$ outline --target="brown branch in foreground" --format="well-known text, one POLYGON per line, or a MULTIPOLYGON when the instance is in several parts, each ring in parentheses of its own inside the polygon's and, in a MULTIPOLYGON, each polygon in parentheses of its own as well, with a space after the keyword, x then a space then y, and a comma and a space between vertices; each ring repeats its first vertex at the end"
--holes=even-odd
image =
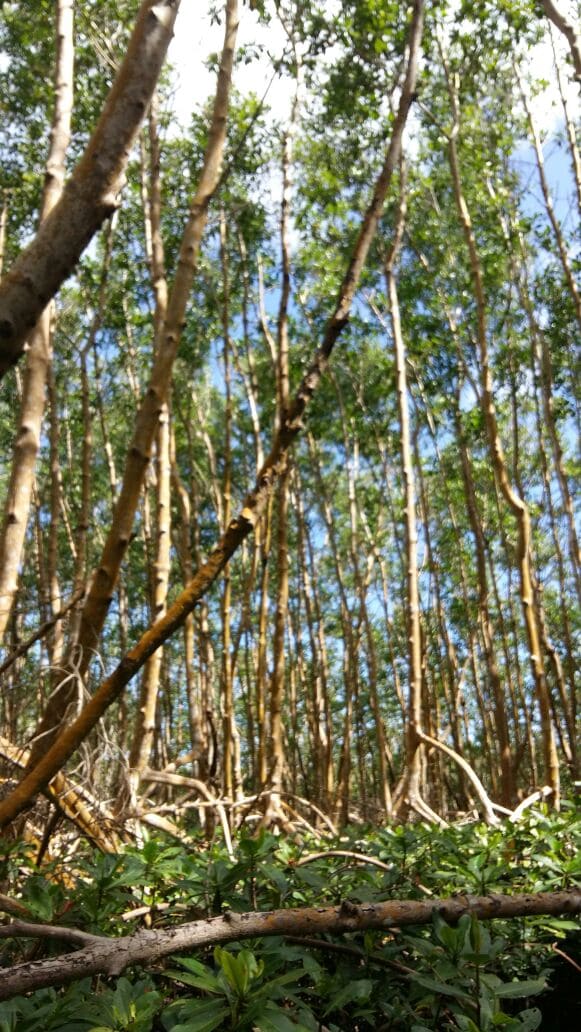
POLYGON ((55 742, 9 796, 0 803, 0 828, 9 824, 60 770, 150 656, 182 626, 190 613, 216 580, 230 559, 260 520, 277 481, 286 465, 288 452, 303 428, 303 417, 328 365, 334 347, 349 318, 351 307, 363 268, 382 213, 394 170, 398 165, 404 128, 415 94, 417 67, 423 24, 424 0, 415 0, 409 35, 409 55, 397 113, 393 123, 389 146, 337 297, 334 311, 327 325, 321 345, 305 374, 254 486, 246 498, 241 512, 230 523, 209 556, 164 615, 144 633, 135 646, 126 654, 112 674, 103 682, 75 720, 63 730, 55 742))
MULTIPOLYGON (((78 979, 99 974, 118 976, 130 965, 149 966, 172 954, 257 937, 286 936, 307 936, 359 932, 369 929, 384 929, 429 923, 436 911, 448 922, 455 922, 467 912, 480 919, 507 918, 537 915, 581 914, 581 891, 575 890, 570 892, 480 896, 461 895, 450 898, 425 901, 406 900, 357 905, 345 901, 338 907, 307 908, 236 914, 230 912, 222 916, 158 930, 142 929, 133 935, 90 942, 77 951, 46 960, 27 962, 0 972, 0 1000, 45 987, 62 985, 78 979)), ((1 934, 44 936, 70 938, 71 929, 57 929, 53 926, 23 925, 16 922, 1 934)))

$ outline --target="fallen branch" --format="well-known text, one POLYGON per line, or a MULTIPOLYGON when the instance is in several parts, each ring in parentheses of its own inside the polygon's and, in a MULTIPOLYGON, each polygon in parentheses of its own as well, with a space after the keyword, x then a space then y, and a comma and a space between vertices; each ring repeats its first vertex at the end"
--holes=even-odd
MULTIPOLYGON (((312 853, 304 856, 294 863, 294 867, 299 867, 316 860, 334 857, 341 857, 354 862, 373 866, 388 872, 392 872, 394 868, 394 863, 386 863, 375 857, 351 851, 338 849, 332 849, 327 851, 312 853)), ((430 896, 433 895, 432 891, 420 882, 416 880, 415 885, 425 894, 430 896)))
MULTIPOLYGON (((62 774, 58 772, 45 789, 46 796, 78 829, 91 842, 104 853, 114 853, 118 851, 121 840, 116 828, 113 816, 81 787, 75 785, 62 774)), ((8 759, 10 763, 23 770, 28 763, 29 753, 27 749, 16 746, 5 737, 0 735, 0 757, 8 759)))
POLYGON ((143 780, 159 783, 193 788, 202 794, 208 802, 215 807, 220 819, 227 851, 230 859, 234 860, 235 856, 227 817, 222 803, 214 796, 203 782, 197 779, 164 772, 157 772, 147 768, 142 776, 143 780))
POLYGON ((375 866, 385 871, 392 872, 394 868, 394 864, 387 864, 377 858, 347 850, 333 849, 322 852, 312 853, 302 857, 295 862, 294 866, 299 867, 316 860, 324 859, 332 857, 338 857, 348 859, 355 862, 375 866))
MULTIPOLYGON (((459 895, 451 898, 425 901, 407 900, 358 905, 346 901, 337 907, 286 909, 267 912, 231 913, 166 929, 141 929, 133 935, 90 942, 76 952, 45 960, 27 962, 0 972, 0 1000, 45 987, 62 985, 78 979, 99 974, 118 976, 130 965, 151 966, 168 955, 256 937, 287 936, 306 936, 360 932, 369 929, 384 929, 429 923, 436 911, 448 922, 455 922, 467 912, 481 919, 508 918, 537 915, 581 914, 581 890, 567 892, 480 896, 459 895)), ((30 934, 35 937, 70 937, 71 929, 52 926, 26 925, 17 922, 2 929, 2 936, 30 934)))
POLYGON ((548 786, 544 786, 527 797, 516 807, 510 818, 510 823, 517 823, 521 818, 526 809, 533 805, 537 802, 549 797, 554 790, 548 786))
POLYGON ((417 734, 420 739, 427 744, 449 756, 462 770, 470 782, 477 796, 481 803, 486 823, 492 826, 498 825, 501 821, 496 816, 492 803, 481 781, 472 768, 463 757, 449 746, 417 729, 417 734))

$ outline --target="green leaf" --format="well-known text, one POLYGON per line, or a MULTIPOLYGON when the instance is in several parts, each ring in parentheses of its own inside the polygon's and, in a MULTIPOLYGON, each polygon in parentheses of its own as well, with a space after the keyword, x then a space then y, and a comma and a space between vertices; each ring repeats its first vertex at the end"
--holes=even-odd
POLYGON ((374 983, 368 979, 360 979, 351 981, 344 986, 337 992, 332 994, 329 1003, 324 1012, 325 1015, 344 1006, 348 1003, 357 1002, 359 1003, 367 1001, 372 991, 374 983))
POLYGON ((231 1015, 230 1007, 219 1001, 187 1001, 179 1018, 185 1017, 187 1019, 172 1027, 172 1032, 210 1032, 219 1027, 224 1020, 231 1015))
POLYGON ((192 975, 186 972, 181 972, 169 970, 163 973, 165 976, 176 980, 186 985, 214 994, 223 995, 223 988, 218 981, 212 975, 200 976, 192 975))
POLYGON ((550 920, 544 919, 541 921, 537 922, 538 927, 552 931, 569 931, 580 932, 580 925, 578 921, 568 919, 552 918, 550 920))
POLYGON ((53 898, 53 894, 49 885, 43 878, 33 878, 28 879, 26 887, 26 904, 30 911, 36 916, 42 920, 48 921, 52 919, 54 911, 53 898))
POLYGON ((316 873, 315 871, 304 868, 297 868, 295 871, 295 876, 296 880, 313 888, 319 891, 327 887, 328 882, 327 879, 316 873))
POLYGON ((535 1030, 541 1026, 542 1018, 542 1012, 537 1008, 530 1008, 519 1013, 518 1017, 522 1027, 522 1032, 535 1032, 535 1030))
POLYGON ((469 1016, 460 1014, 455 1016, 458 1027, 463 1032, 481 1032, 480 1028, 475 1023, 469 1016))
POLYGON ((297 1025, 288 1018, 287 1014, 281 1009, 270 1003, 259 1016, 255 1018, 254 1026, 262 1032, 297 1032, 297 1025))
POLYGON ((525 997, 537 995, 546 989, 547 985, 545 978, 525 981, 506 983, 496 988, 495 993, 498 998, 503 998, 507 999, 525 997))
POLYGON ((236 994, 242 998, 246 996, 251 982, 260 977, 264 966, 263 962, 257 963, 253 953, 244 949, 236 956, 217 946, 214 951, 215 958, 222 970, 230 986, 236 994))
POLYGON ((408 979, 435 993, 450 996, 466 1002, 471 1002, 470 996, 460 989, 419 973, 407 974, 408 979))

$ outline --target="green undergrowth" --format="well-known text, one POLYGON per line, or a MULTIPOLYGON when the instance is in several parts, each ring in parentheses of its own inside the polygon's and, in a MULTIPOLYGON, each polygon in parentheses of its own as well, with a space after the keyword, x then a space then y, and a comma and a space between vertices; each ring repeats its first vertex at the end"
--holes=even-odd
MULTIPOLYGON (((47 989, 0 1004, 0 1032, 119 1032, 205 1032, 232 1029, 266 1032, 380 1032, 384 1030, 462 1030, 474 1032, 575 1028, 575 989, 554 989, 562 970, 578 978, 577 1003, 581 997, 581 978, 563 954, 579 953, 577 921, 543 917, 484 922, 465 916, 452 928, 436 913, 430 926, 322 937, 317 947, 298 939, 264 938, 173 957, 147 971, 130 969, 119 979, 83 980, 61 990, 47 989)), ((241 835, 235 843, 236 861, 230 861, 222 843, 184 847, 158 837, 117 855, 75 854, 36 868, 24 846, 0 846, 0 890, 25 904, 31 920, 69 926, 104 935, 126 935, 143 926, 143 916, 127 916, 140 908, 151 907, 153 928, 234 911, 375 902, 393 899, 427 899, 467 892, 473 894, 555 891, 581 885, 581 820, 570 803, 557 815, 535 810, 518 824, 490 828, 478 823, 441 829, 419 824, 347 832, 338 840, 304 839, 300 844, 265 833, 241 835), (381 862, 383 867, 344 856, 326 856, 303 863, 311 853, 347 850, 381 862)), ((0 964, 6 966, 72 949, 61 943, 3 940, 0 964)))

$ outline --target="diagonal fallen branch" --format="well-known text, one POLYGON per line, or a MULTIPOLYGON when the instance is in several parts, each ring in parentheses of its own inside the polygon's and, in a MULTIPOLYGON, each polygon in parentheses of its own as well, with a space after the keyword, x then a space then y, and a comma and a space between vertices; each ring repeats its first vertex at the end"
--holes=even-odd
MULTIPOLYGON (((132 935, 111 939, 89 936, 87 944, 77 951, 51 959, 22 963, 0 973, 0 1000, 42 988, 66 984, 77 979, 98 974, 118 976, 130 965, 150 966, 170 954, 256 937, 285 936, 310 936, 331 933, 343 933, 429 923, 436 912, 449 922, 456 922, 463 914, 470 913, 481 919, 504 918, 538 915, 581 914, 581 889, 568 892, 483 896, 459 895, 451 898, 425 901, 406 900, 358 905, 345 901, 338 907, 287 909, 267 912, 233 913, 165 929, 142 929, 132 935)), ((0 929, 0 937, 52 937, 70 941, 75 934, 73 929, 29 924, 17 921, 0 929)), ((80 933, 76 937, 78 942, 87 933, 80 933)))

